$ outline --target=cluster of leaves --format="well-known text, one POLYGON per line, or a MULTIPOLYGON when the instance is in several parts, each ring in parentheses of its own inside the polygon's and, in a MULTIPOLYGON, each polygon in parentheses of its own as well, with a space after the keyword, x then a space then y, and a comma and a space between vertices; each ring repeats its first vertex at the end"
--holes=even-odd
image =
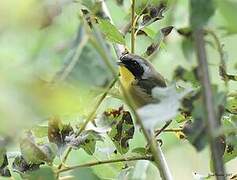
MULTIPOLYGON (((129 141, 133 139, 135 128, 131 114, 122 107, 115 109, 106 109, 102 114, 100 118, 91 124, 93 128, 84 130, 79 134, 81 126, 73 127, 69 124, 63 124, 60 118, 50 118, 48 121, 48 126, 38 126, 26 132, 20 141, 20 153, 14 159, 10 168, 10 158, 8 158, 5 144, 0 139, 0 175, 7 177, 11 176, 11 168, 15 172, 19 173, 22 177, 30 179, 38 179, 42 178, 42 172, 46 172, 49 179, 54 179, 53 164, 57 156, 61 156, 69 146, 75 150, 82 149, 89 155, 93 155, 97 149, 97 142, 103 141, 107 135, 113 143, 116 150, 114 152, 124 155, 130 151, 129 141), (103 132, 98 130, 102 128, 103 132)), ((203 150, 206 146, 208 137, 207 132, 207 113, 204 105, 200 80, 200 76, 199 67, 195 66, 189 70, 179 65, 174 72, 173 80, 184 83, 180 85, 170 85, 165 88, 154 88, 152 92, 153 96, 159 101, 154 104, 150 104, 138 109, 138 113, 142 120, 147 130, 154 131, 157 126, 171 119, 176 119, 177 123, 182 127, 181 132, 190 143, 199 151, 203 150)), ((213 101, 215 105, 214 109, 217 115, 217 121, 223 126, 216 134, 219 141, 225 163, 229 161, 237 156, 237 101, 236 94, 232 97, 228 97, 228 92, 222 91, 216 85, 212 85, 212 91, 214 96, 213 101)), ((143 34, 151 38, 150 44, 141 55, 144 57, 149 57, 159 50, 165 38, 169 35, 174 26, 169 26, 162 28, 156 32, 151 29, 150 25, 164 18, 164 13, 168 7, 166 1, 158 1, 140 0, 135 5, 135 17, 136 21, 135 25, 136 35, 143 34)), ((102 9, 102 1, 84 0, 82 3, 82 9, 83 17, 86 21, 91 29, 98 28, 99 32, 110 42, 119 44, 126 45, 125 34, 121 33, 115 25, 114 26, 102 9)), ((183 37, 182 48, 185 56, 189 61, 194 50, 193 45, 193 32, 207 24, 209 19, 215 12, 215 6, 214 1, 196 0, 191 0, 191 10, 190 27, 181 28, 176 31, 183 37)), ((85 65, 82 75, 76 70, 72 72, 72 76, 79 78, 88 71, 92 67, 100 71, 93 74, 90 81, 93 81, 100 72, 104 72, 106 68, 103 65, 88 61, 88 62, 79 62, 77 66, 85 65)), ((236 27, 228 21, 233 15, 220 8, 220 10, 227 21, 226 29, 228 33, 236 33, 236 27)), ((220 67, 220 74, 222 79, 227 80, 237 80, 236 75, 232 75, 228 74, 226 69, 221 62, 220 67)), ((139 147, 132 150, 132 153, 143 155, 149 154, 149 148, 139 147)), ((236 4, 231 2, 223 3, 221 0, 216 2, 226 9, 231 9, 236 4)), ((107 71, 102 81, 98 80, 97 85, 103 86, 109 80, 107 71)), ((90 56, 87 52, 87 45, 82 53, 82 56, 90 56)), ((101 57, 92 53, 92 58, 100 59, 101 57)), ((205 37, 210 36, 206 30, 205 37)), ((121 5, 124 1, 116 1, 121 5)), ((131 32, 131 24, 128 31, 131 32)))
MULTIPOLYGON (((32 171, 39 170, 40 166, 44 165, 45 171, 53 170, 47 166, 52 166, 54 160, 57 155, 61 156, 67 147, 72 147, 73 149, 77 149, 81 148, 90 155, 93 155, 96 149, 96 141, 103 141, 105 134, 98 131, 98 126, 91 129, 85 130, 79 135, 77 133, 70 124, 63 124, 59 118, 54 117, 49 119, 48 126, 38 126, 34 128, 30 131, 26 132, 23 138, 21 138, 20 145, 21 154, 16 156, 12 164, 12 170, 18 173, 24 178, 32 178, 37 176, 34 172, 32 175, 32 171)), ((105 124, 107 125, 102 127, 113 142, 115 146, 117 152, 121 154, 127 153, 129 149, 129 139, 133 138, 134 131, 134 127, 132 117, 128 111, 123 110, 123 106, 118 109, 109 109, 104 112, 99 120, 98 124, 105 124)), ((1 157, 0 162, 1 165, 0 172, 2 176, 12 176, 8 167, 8 159, 6 153, 6 147, 1 145, 1 149, 0 153, 1 157)), ((41 173, 37 171, 38 179, 41 173)))

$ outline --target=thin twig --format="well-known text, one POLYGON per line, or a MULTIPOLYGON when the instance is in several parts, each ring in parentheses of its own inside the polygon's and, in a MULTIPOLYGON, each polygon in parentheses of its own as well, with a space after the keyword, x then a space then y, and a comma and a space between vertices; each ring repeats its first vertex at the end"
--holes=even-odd
POLYGON ((135 28, 136 24, 135 19, 135 0, 132 0, 131 9, 132 13, 131 11, 131 53, 134 53, 135 49, 135 28))
POLYGON ((197 57, 199 65, 199 73, 200 79, 202 86, 203 92, 202 90, 204 101, 204 105, 206 109, 208 134, 211 151, 213 162, 214 169, 216 174, 216 178, 219 180, 224 180, 226 176, 218 176, 219 175, 224 175, 225 171, 222 157, 221 153, 221 149, 218 142, 218 138, 214 136, 216 131, 220 128, 221 123, 220 122, 217 118, 217 116, 214 109, 215 106, 213 102, 213 97, 209 76, 207 60, 205 45, 204 37, 204 33, 202 29, 196 29, 194 33, 195 44, 196 48, 197 57))
POLYGON ((155 137, 159 136, 167 127, 171 124, 172 120, 170 120, 166 122, 164 126, 160 129, 155 131, 155 137))
POLYGON ((126 157, 117 159, 112 159, 101 161, 96 161, 90 162, 83 164, 73 166, 62 169, 57 171, 56 173, 60 173, 72 170, 83 167, 90 167, 99 165, 115 163, 122 162, 126 162, 140 160, 147 160, 151 161, 152 159, 152 157, 150 156, 134 156, 130 157, 126 157))
POLYGON ((215 32, 209 29, 205 29, 205 33, 206 32, 213 37, 214 40, 216 45, 217 45, 217 50, 219 54, 220 58, 220 63, 219 67, 220 75, 222 76, 223 79, 224 77, 225 85, 228 89, 228 76, 226 79, 225 74, 222 74, 220 73, 223 73, 224 70, 224 73, 228 72, 227 71, 227 70, 224 54, 223 50, 223 46, 220 41, 218 37, 215 32))

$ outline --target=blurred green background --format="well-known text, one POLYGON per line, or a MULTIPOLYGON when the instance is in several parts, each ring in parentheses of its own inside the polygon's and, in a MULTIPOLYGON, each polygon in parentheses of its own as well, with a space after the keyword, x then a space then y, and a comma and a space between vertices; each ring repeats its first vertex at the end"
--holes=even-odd
MULTIPOLYGON (((86 36, 84 32, 80 32, 80 4, 75 1, 67 0, 52 1, 48 0, 26 0, 22 1, 14 0, 1 0, 0 5, 0 136, 10 136, 15 143, 24 129, 31 128, 38 124, 47 124, 47 118, 53 116, 59 116, 66 122, 78 122, 90 112, 97 97, 104 89, 112 77, 98 54, 88 42, 79 50, 74 46, 79 40, 85 40, 86 36), (55 83, 51 83, 74 52, 81 51, 74 67, 67 77, 55 83)), ((164 142, 163 148, 172 173, 176 179, 193 179, 192 173, 205 174, 209 173, 209 152, 207 148, 199 154, 188 142, 180 140, 173 134, 166 134, 161 136, 164 142)), ((237 25, 236 21, 237 13, 234 6, 227 6, 224 0, 216 1, 217 9, 208 26, 215 31, 223 44, 227 57, 227 67, 229 74, 235 74, 237 67, 236 56, 237 37, 236 33, 237 25)), ((182 52, 182 39, 177 32, 173 31, 155 58, 154 63, 156 68, 167 80, 171 82, 174 69, 179 65, 191 69, 196 63, 195 54, 191 52, 187 59, 182 52)), ((189 23, 189 1, 178 1, 172 0, 163 20, 148 27, 155 32, 166 25, 173 25, 176 29, 187 27, 189 23)), ((91 180, 100 177, 104 179, 112 179, 117 176, 116 166, 112 165, 94 167, 91 175, 89 169, 71 172, 78 177, 86 177, 91 180), (104 167, 109 169, 104 171, 104 167)), ((129 0, 124 2, 124 7, 118 6, 114 0, 106 0, 107 6, 117 27, 123 26, 128 19, 129 0)), ((209 66, 211 71, 212 82, 223 88, 225 84, 220 79, 218 73, 219 57, 218 53, 211 45, 207 45, 209 66)), ((138 177, 146 179, 153 177, 159 177, 153 165, 149 164, 148 173, 136 174, 146 169, 146 163, 142 162, 141 166, 137 163, 134 179, 138 177)), ((77 164, 92 158, 80 150, 72 153, 69 159, 68 164, 77 164)), ((136 53, 142 54, 151 41, 148 37, 138 36, 136 42, 136 53)), ((119 107, 123 102, 109 96, 100 109, 101 113, 105 107, 119 107)), ((237 173, 237 160, 232 160, 226 164, 228 173, 237 173)), ((143 146, 144 140, 139 133, 132 141, 132 147, 143 146)), ((236 91, 237 85, 233 80, 230 84, 230 91, 236 91)), ((129 48, 130 35, 126 35, 126 43, 129 48)), ((104 157, 98 152, 93 158, 104 157)), ((235 0, 230 1, 237 9, 237 4, 235 0)), ((11 149, 17 149, 13 144, 11 149)), ((101 141, 100 147, 105 146, 101 141)), ((116 61, 115 57, 112 61, 116 61)))

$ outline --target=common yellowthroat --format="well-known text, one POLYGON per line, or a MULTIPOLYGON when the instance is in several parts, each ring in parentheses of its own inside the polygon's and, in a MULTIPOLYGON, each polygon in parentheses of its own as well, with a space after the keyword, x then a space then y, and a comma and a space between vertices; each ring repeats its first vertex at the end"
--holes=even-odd
POLYGON ((129 54, 122 55, 120 58, 120 62, 118 62, 121 79, 121 81, 124 87, 131 95, 137 108, 143 106, 147 104, 152 103, 157 101, 152 96, 152 89, 157 86, 160 87, 166 87, 166 83, 165 80, 161 74, 156 71, 152 64, 145 59, 139 56, 134 54, 128 53, 129 54))

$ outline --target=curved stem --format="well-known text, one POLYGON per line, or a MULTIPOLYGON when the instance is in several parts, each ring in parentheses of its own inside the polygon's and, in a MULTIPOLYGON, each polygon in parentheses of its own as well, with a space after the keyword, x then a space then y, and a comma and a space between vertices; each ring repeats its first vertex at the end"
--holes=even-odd
POLYGON ((136 24, 135 17, 135 0, 132 0, 131 11, 132 11, 131 14, 131 53, 134 53, 135 49, 135 28, 136 24))
POLYGON ((151 156, 131 156, 133 157, 128 157, 116 159, 112 159, 101 161, 95 161, 82 164, 69 167, 59 170, 55 173, 59 173, 58 174, 60 173, 72 170, 83 167, 90 167, 99 165, 115 163, 122 162, 126 162, 140 160, 150 160, 151 162, 152 158, 151 156))

